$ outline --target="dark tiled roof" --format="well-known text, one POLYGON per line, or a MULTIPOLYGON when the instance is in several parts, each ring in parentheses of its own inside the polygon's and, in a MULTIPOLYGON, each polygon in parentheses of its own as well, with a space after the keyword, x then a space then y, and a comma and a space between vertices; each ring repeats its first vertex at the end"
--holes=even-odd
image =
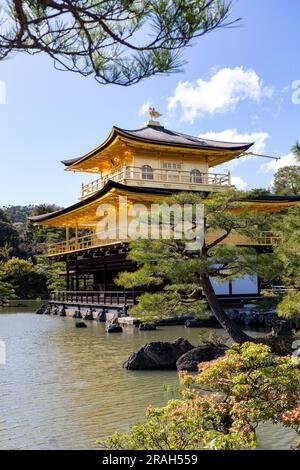
POLYGON ((117 135, 122 135, 133 140, 169 146, 177 146, 183 148, 206 149, 217 151, 220 150, 224 150, 242 152, 248 150, 254 143, 239 143, 216 141, 192 136, 167 129, 162 126, 154 125, 148 125, 142 128, 134 130, 130 130, 114 127, 110 137, 101 145, 96 149, 84 157, 73 158, 62 162, 67 166, 71 165, 82 159, 88 158, 96 154, 98 150, 103 149, 112 142, 117 135))
POLYGON ((247 199, 248 201, 275 202, 300 202, 300 196, 294 195, 259 195, 257 196, 253 195, 249 195, 247 199))
POLYGON ((240 150, 242 151, 247 149, 254 143, 231 143, 206 139, 200 137, 196 137, 174 131, 169 130, 161 126, 156 126, 148 125, 148 126, 135 130, 131 130, 119 129, 124 133, 139 139, 165 143, 187 147, 208 148, 212 149, 233 150, 240 150))

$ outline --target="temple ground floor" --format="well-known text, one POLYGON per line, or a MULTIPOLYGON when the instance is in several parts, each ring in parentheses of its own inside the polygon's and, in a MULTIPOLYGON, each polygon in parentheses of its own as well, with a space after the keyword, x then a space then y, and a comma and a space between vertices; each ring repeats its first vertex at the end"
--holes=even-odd
MULTIPOLYGON (((138 302, 138 298, 145 290, 124 289, 116 284, 115 280, 119 273, 123 271, 136 270, 135 264, 127 259, 129 245, 125 243, 118 243, 104 247, 93 248, 79 252, 60 255, 55 258, 56 261, 64 262, 66 267, 65 271, 59 274, 65 278, 66 290, 51 293, 50 304, 57 314, 65 314, 73 316, 78 312, 78 318, 88 317, 96 319, 103 314, 113 314, 117 313, 121 316, 127 316, 130 308, 138 302)), ((241 305, 260 298, 261 283, 257 275, 220 284, 214 284, 215 291, 222 303, 229 305, 241 305)))

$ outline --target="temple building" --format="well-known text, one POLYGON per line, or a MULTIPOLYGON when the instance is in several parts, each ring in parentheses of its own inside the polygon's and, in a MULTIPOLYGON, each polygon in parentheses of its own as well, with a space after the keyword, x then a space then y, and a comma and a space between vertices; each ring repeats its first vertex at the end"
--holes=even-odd
MULTIPOLYGON (((254 143, 236 143, 220 142, 191 136, 164 128, 159 122, 150 119, 142 128, 135 130, 127 130, 114 127, 108 137, 100 146, 83 156, 62 162, 67 171, 93 173, 96 179, 90 183, 82 185, 79 201, 70 206, 51 213, 29 218, 33 223, 47 227, 64 227, 66 233, 65 242, 49 245, 48 256, 55 261, 65 261, 66 291, 53 294, 53 302, 72 305, 82 304, 105 308, 126 308, 136 302, 137 293, 133 291, 120 291, 120 287, 115 286, 114 280, 118 272, 135 268, 127 258, 129 241, 126 235, 117 230, 117 236, 102 239, 97 236, 97 225, 99 221, 99 205, 110 204, 119 209, 120 197, 126 198, 126 204, 142 203, 148 205, 163 199, 179 191, 191 191, 206 194, 225 190, 232 187, 231 174, 219 174, 214 172, 214 167, 245 155, 254 143)), ((215 287, 217 294, 224 298, 237 297, 254 297, 259 295, 259 280, 255 277, 228 283, 215 287)), ((280 211, 299 203, 299 198, 276 196, 260 196, 249 201, 249 206, 258 211, 280 211)), ((242 245, 271 248, 274 240, 271 233, 263 232, 258 240, 251 240, 231 235, 231 243, 242 245)), ((151 118, 158 114, 152 109, 151 118)))

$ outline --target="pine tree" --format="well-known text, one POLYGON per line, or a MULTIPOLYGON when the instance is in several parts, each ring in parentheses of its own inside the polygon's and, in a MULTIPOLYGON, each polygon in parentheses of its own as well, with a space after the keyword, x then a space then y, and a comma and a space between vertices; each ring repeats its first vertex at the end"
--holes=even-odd
POLYGON ((231 0, 146 0, 142 1, 132 0, 105 0, 101 1, 91 0, 65 1, 41 0, 37 1, 27 0, 5 0, 1 8, 0 41, 0 59, 5 59, 14 53, 25 52, 32 54, 42 52, 52 58, 57 69, 76 72, 85 76, 94 75, 98 82, 104 84, 111 83, 128 86, 138 82, 144 78, 158 74, 174 72, 179 70, 182 64, 181 53, 193 40, 215 29, 233 24, 228 18, 231 11, 231 0))
POLYGON ((128 288, 143 286, 153 290, 144 294, 140 297, 138 305, 132 308, 130 313, 142 319, 150 319, 189 312, 198 313, 205 309, 205 299, 215 317, 235 341, 242 342, 251 339, 227 315, 214 292, 212 281, 222 282, 258 273, 265 279, 271 279, 278 267, 275 256, 271 253, 258 253, 254 246, 242 246, 250 240, 258 240, 261 228, 270 222, 271 215, 252 212, 246 200, 247 193, 230 190, 225 192, 212 194, 205 198, 197 194, 183 193, 176 195, 167 201, 168 203, 183 204, 193 204, 193 222, 194 228, 197 222, 196 206, 202 204, 204 208, 203 228, 205 240, 197 246, 186 238, 181 240, 160 238, 155 240, 147 239, 134 240, 131 244, 129 259, 137 263, 138 269, 134 272, 122 272, 116 282, 128 288), (236 236, 242 237, 241 246, 236 245, 236 236))

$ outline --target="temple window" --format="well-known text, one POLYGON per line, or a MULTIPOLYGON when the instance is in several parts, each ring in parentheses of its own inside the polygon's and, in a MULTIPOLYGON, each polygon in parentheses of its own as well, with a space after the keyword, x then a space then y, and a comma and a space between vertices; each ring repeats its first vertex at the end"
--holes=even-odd
POLYGON ((181 170, 181 163, 164 162, 163 163, 163 169, 172 170, 181 170))
POLYGON ((202 175, 199 169, 193 169, 190 173, 191 182, 194 183, 202 183, 203 181, 202 175))
POLYGON ((142 168, 142 179, 153 180, 153 170, 151 166, 149 165, 143 165, 142 168))

